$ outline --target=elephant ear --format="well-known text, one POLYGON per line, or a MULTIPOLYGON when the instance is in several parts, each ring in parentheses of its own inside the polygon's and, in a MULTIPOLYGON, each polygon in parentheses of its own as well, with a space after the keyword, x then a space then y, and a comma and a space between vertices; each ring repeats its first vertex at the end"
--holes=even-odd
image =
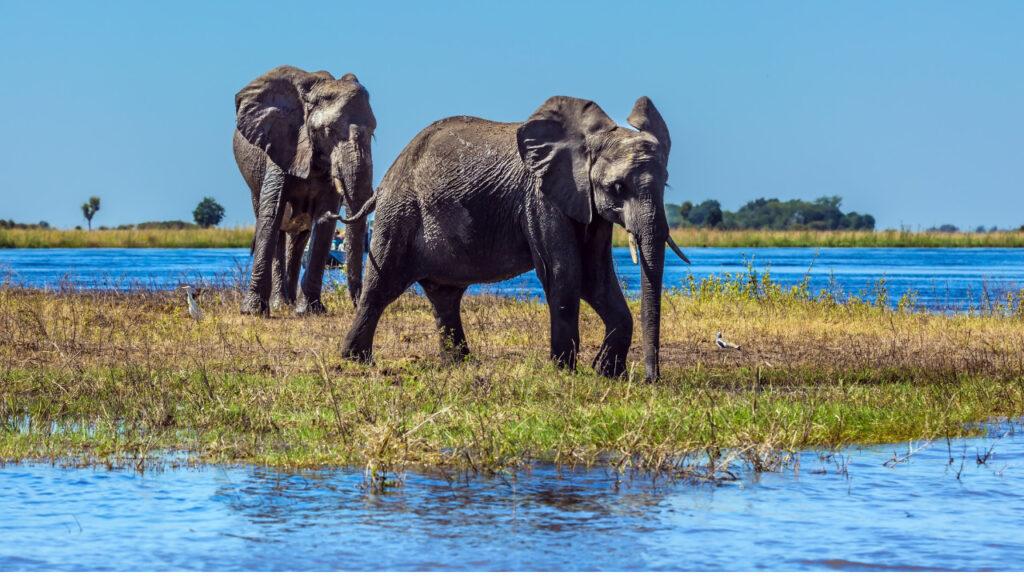
POLYGON ((315 83, 321 80, 324 73, 309 74, 296 68, 288 67, 279 67, 264 74, 242 89, 235 97, 237 129, 247 141, 266 152, 272 161, 291 175, 304 178, 309 174, 313 150, 306 122, 307 111, 304 96, 315 83))
POLYGON ((671 142, 667 126, 662 117, 650 99, 645 96, 641 96, 636 102, 632 111, 627 120, 629 124, 638 130, 649 133, 654 136, 663 147, 667 156, 671 146, 671 142))
POLYGON ((583 223, 589 223, 591 219, 591 203, 590 162, 587 146, 588 138, 614 129, 617 125, 592 101, 560 96, 556 96, 549 99, 520 126, 517 132, 517 141, 519 154, 527 169, 537 177, 539 193, 573 219, 583 223))

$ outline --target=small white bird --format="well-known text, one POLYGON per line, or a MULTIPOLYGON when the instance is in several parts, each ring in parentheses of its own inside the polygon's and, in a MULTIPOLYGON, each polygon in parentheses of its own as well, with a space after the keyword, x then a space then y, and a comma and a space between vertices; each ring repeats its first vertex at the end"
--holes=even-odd
POLYGON ((193 289, 189 284, 182 287, 186 292, 190 316, 198 323, 202 321, 203 317, 203 313, 196 302, 193 298, 193 289))
POLYGON ((719 348, 724 349, 733 349, 740 350, 741 346, 730 342, 724 339, 721 332, 716 333, 716 343, 719 348))

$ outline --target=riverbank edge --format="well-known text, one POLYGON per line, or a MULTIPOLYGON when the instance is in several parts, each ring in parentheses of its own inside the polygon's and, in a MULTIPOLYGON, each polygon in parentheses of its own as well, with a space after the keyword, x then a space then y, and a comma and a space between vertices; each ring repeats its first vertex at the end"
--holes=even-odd
POLYGON ((43 461, 62 466, 161 467, 164 453, 186 454, 188 465, 224 464, 296 469, 359 467, 377 483, 391 482, 406 472, 497 474, 525 470, 536 464, 639 471, 715 482, 740 470, 771 473, 792 467, 796 454, 810 450, 829 454, 853 447, 984 435, 986 423, 1024 417, 1024 377, 1000 378, 925 369, 830 369, 819 366, 790 369, 749 368, 709 370, 700 366, 666 370, 660 383, 647 383, 637 376, 614 381, 583 371, 572 373, 552 367, 545 358, 535 356, 494 369, 477 362, 453 375, 442 361, 388 361, 369 367, 326 358, 323 373, 282 377, 272 374, 239 374, 235 369, 155 370, 136 365, 83 370, 5 370, 1 375, 4 426, 0 427, 0 462, 43 461))
MULTIPOLYGON (((39 458, 96 463, 168 450, 190 452, 205 462, 255 464, 286 468, 358 466, 386 478, 413 469, 495 471, 518 469, 532 462, 680 472, 699 461, 732 462, 763 472, 785 464, 788 454, 807 447, 837 448, 974 434, 969 424, 1024 415, 1024 307, 1015 299, 981 310, 945 315, 827 292, 815 295, 798 286, 787 290, 754 272, 726 278, 706 278, 663 296, 661 381, 645 382, 636 333, 623 379, 602 378, 589 367, 605 329, 587 305, 580 311, 581 359, 578 371, 557 369, 547 357, 548 308, 543 303, 481 295, 464 298, 463 315, 473 355, 454 364, 440 357, 431 306, 425 297, 406 293, 389 308, 377 333, 375 365, 356 364, 339 357, 339 344, 355 313, 343 288, 324 291, 328 315, 309 317, 278 308, 270 318, 239 315, 242 288, 208 289, 196 295, 206 317, 200 325, 191 319, 180 291, 68 292, 0 286, 0 459, 39 458), (743 351, 718 349, 707 330, 722 326, 743 351)), ((630 299, 631 314, 639 315, 640 301, 630 299)))

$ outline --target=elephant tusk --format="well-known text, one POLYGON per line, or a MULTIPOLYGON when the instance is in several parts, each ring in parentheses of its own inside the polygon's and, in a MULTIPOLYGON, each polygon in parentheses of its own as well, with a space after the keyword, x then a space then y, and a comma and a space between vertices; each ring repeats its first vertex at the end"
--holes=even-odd
POLYGON ((317 219, 317 224, 326 224, 329 222, 335 222, 342 218, 338 214, 328 211, 324 215, 317 219))
POLYGON ((638 257, 636 241, 635 237, 632 232, 628 232, 628 240, 631 258, 633 263, 638 265, 638 257))
POLYGON ((675 243, 670 234, 667 238, 667 243, 672 250, 685 262, 688 264, 692 264, 689 260, 681 250, 675 243))

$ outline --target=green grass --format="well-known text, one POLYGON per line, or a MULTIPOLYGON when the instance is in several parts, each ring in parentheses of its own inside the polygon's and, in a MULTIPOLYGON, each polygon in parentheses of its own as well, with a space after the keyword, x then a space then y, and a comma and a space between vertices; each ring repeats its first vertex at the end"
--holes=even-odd
POLYGON ((567 465, 605 465, 680 472, 699 460, 719 466, 735 460, 760 471, 776 469, 796 450, 976 434, 967 424, 1024 414, 1024 320, 1020 294, 1009 294, 982 310, 948 316, 919 312, 909 300, 894 310, 840 294, 808 294, 806 286, 783 290, 764 275, 692 281, 664 297, 662 332, 662 381, 644 383, 639 345, 633 346, 627 378, 613 381, 596 375, 586 364, 595 353, 604 328, 587 306, 581 314, 582 366, 576 373, 557 369, 547 360, 548 312, 543 304, 482 296, 466 297, 463 316, 473 356, 456 366, 440 361, 430 306, 424 298, 407 294, 389 308, 377 330, 375 366, 341 360, 337 350, 353 314, 342 291, 328 291, 329 316, 303 319, 279 309, 271 319, 239 316, 239 290, 208 291, 198 296, 207 320, 198 325, 188 318, 182 293, 56 293, 5 286, 0 291, 0 460, 38 458, 70 463, 129 461, 143 467, 159 451, 184 450, 205 462, 246 462, 285 467, 361 466, 380 479, 411 469, 499 472, 541 461, 567 465), (741 352, 719 350, 712 341, 718 329, 744 346, 741 352))
POLYGON ((0 248, 247 248, 251 245, 253 230, 250 226, 236 228, 222 228, 167 230, 91 230, 25 229, 0 229, 0 248))

